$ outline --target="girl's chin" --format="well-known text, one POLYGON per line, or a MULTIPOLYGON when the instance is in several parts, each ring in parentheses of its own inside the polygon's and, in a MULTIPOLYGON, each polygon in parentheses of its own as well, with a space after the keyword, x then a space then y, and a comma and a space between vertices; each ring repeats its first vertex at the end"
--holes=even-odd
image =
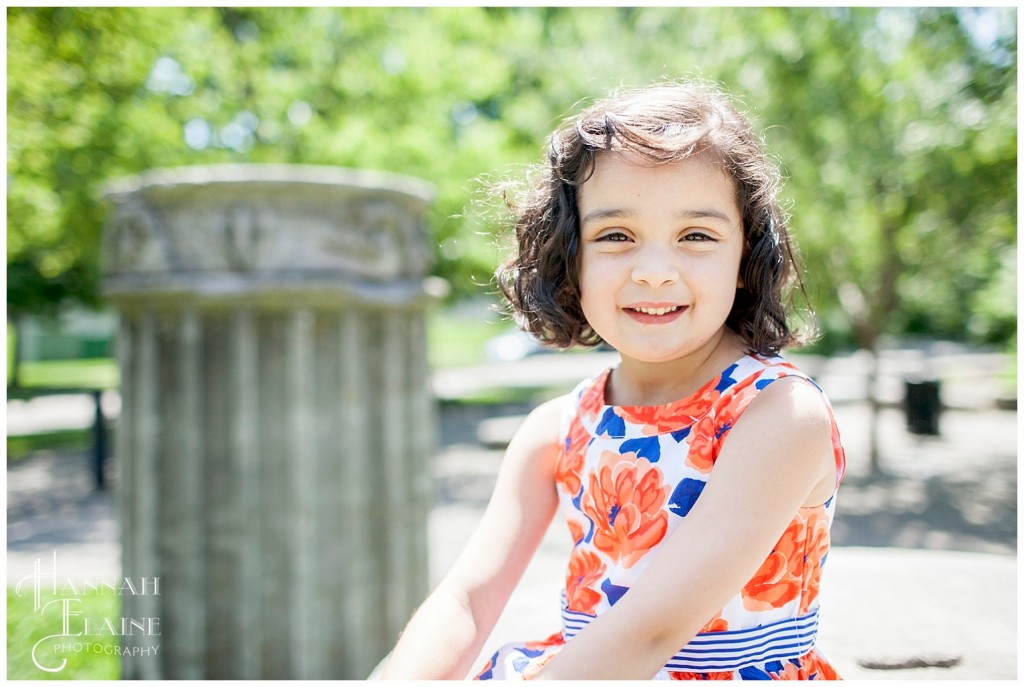
POLYGON ((632 352, 628 350, 617 349, 622 357, 636 363, 647 364, 666 364, 675 362, 687 358, 686 354, 673 351, 660 352, 648 350, 632 352))
POLYGON ((703 362, 710 352, 707 348, 708 341, 683 348, 678 346, 668 347, 633 345, 619 347, 609 343, 620 355, 625 360, 629 360, 636 363, 653 365, 683 362, 696 355, 696 360, 703 362))

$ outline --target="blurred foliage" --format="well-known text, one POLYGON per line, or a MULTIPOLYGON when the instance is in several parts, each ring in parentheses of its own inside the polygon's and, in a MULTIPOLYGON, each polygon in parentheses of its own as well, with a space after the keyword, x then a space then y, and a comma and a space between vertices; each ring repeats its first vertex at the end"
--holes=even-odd
POLYGON ((619 86, 641 85, 663 78, 698 77, 722 83, 738 95, 788 174, 785 192, 806 266, 809 295, 830 340, 872 347, 880 334, 917 333, 992 343, 1007 342, 1016 330, 1016 10, 1012 8, 369 8, 8 8, 8 312, 40 312, 67 300, 98 302, 98 239, 106 209, 99 194, 104 181, 155 167, 222 162, 291 162, 383 169, 433 181, 438 195, 429 219, 437 250, 436 272, 451 282, 456 297, 481 293, 500 255, 483 212, 467 213, 482 176, 504 176, 540 159, 546 136, 562 117, 619 86))

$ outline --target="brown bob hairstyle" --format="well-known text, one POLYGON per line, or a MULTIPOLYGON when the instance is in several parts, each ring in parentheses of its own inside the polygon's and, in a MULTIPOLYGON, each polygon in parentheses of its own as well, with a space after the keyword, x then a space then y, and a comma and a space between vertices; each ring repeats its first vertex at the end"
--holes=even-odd
POLYGON ((717 164, 734 180, 737 205, 742 216, 745 245, 740 267, 743 287, 739 288, 725 324, 742 337, 752 352, 768 355, 804 342, 788 323, 786 302, 793 280, 803 288, 787 228, 786 216, 776 199, 781 180, 777 166, 770 161, 749 122, 716 87, 694 82, 670 82, 630 91, 597 102, 556 129, 549 139, 546 161, 536 168, 527 186, 514 196, 506 190, 505 201, 512 214, 516 248, 496 272, 497 282, 518 325, 545 344, 560 348, 597 345, 602 341, 586 321, 580 303, 578 189, 594 172, 596 155, 607 152, 629 152, 660 165, 698 157, 717 164))

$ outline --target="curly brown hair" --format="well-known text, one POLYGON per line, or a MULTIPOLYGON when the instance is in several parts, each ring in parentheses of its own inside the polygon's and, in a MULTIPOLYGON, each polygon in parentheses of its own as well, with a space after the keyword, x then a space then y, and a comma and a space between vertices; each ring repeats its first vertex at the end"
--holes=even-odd
POLYGON ((668 164, 700 156, 719 165, 735 183, 737 205, 742 216, 745 245, 740 267, 742 283, 725 324, 742 337, 753 353, 772 354, 804 342, 805 336, 790 327, 786 300, 795 281, 803 292, 793 243, 787 229, 787 218, 777 199, 781 175, 745 116, 740 113, 720 88, 693 81, 664 83, 628 91, 597 102, 559 126, 549 138, 546 162, 536 167, 526 189, 516 197, 506 191, 505 201, 512 214, 517 249, 496 271, 497 282, 518 325, 542 342, 555 347, 594 346, 602 340, 589 325, 580 306, 578 189, 594 172, 596 155, 608 151, 633 153, 658 164, 668 164))

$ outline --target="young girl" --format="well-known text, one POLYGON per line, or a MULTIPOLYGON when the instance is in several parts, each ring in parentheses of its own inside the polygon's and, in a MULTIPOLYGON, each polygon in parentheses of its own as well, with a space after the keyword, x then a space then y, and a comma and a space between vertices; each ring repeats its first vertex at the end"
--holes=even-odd
POLYGON ((778 175, 746 120, 720 92, 700 84, 670 82, 598 102, 552 134, 546 165, 526 198, 515 206, 518 251, 499 271, 499 283, 522 327, 557 348, 605 342, 617 350, 622 362, 532 412, 511 441, 483 520, 457 562, 407 625, 382 676, 388 678, 569 679, 817 679, 839 677, 815 644, 819 588, 837 489, 846 462, 830 407, 818 386, 780 356, 780 349, 800 343, 788 321, 784 301, 795 267, 784 215, 777 201, 778 175), (558 508, 573 540, 562 599, 562 629, 545 640, 505 645, 483 666, 471 666, 558 508))

